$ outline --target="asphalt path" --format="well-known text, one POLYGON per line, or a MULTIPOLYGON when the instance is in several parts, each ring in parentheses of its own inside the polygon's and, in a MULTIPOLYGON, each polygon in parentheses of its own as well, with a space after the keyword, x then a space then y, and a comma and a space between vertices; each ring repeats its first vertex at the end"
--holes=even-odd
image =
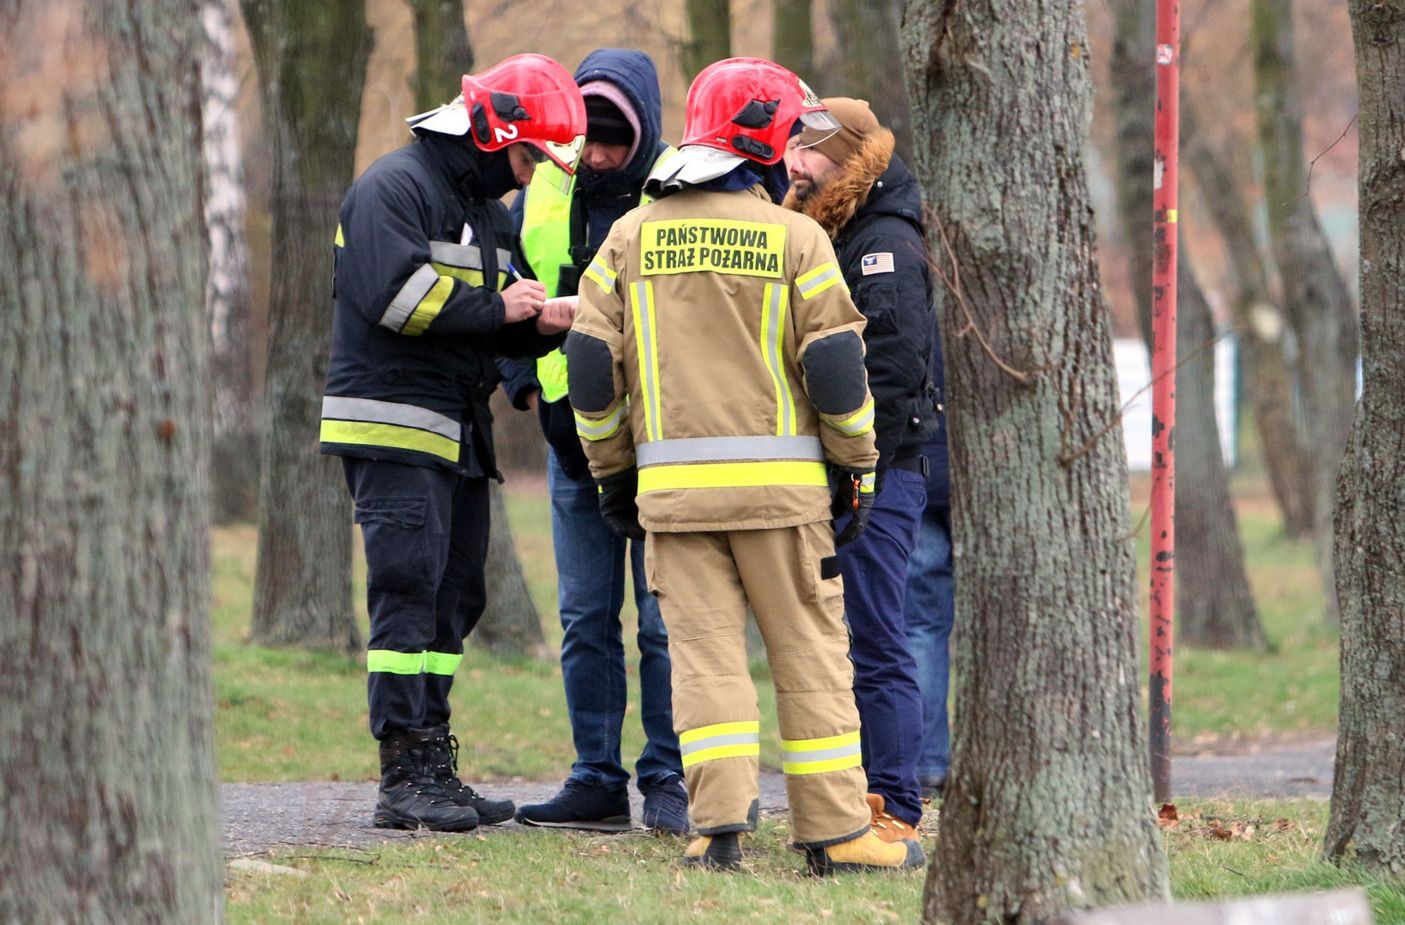
MULTIPOLYGON (((297 782, 291 783, 221 785, 223 850, 227 857, 259 855, 275 850, 311 847, 365 849, 386 841, 426 837, 421 833, 375 829, 370 822, 376 795, 376 782, 297 782)), ((1199 754, 1173 757, 1172 790, 1176 799, 1231 798, 1329 798, 1335 747, 1332 739, 1237 748, 1234 754, 1199 754)), ((482 794, 497 798, 508 797, 519 804, 542 801, 554 794, 559 782, 507 780, 473 784, 482 794)), ((783 774, 763 770, 760 782, 760 808, 763 816, 785 813, 787 807, 783 774)), ((485 826, 465 835, 433 837, 490 837, 511 834, 536 836, 553 831, 512 824, 485 826)), ((631 791, 635 820, 640 816, 641 796, 631 791)))

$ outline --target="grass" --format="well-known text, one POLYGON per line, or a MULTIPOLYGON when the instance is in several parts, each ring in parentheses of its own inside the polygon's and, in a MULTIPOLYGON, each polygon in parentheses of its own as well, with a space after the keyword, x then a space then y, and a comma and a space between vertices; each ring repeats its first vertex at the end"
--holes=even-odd
MULTIPOLYGON (((270 860, 306 872, 305 879, 230 869, 227 877, 228 917, 231 922, 297 921, 302 922, 728 922, 917 922, 924 882, 923 873, 842 877, 820 881, 805 875, 802 857, 787 849, 788 829, 784 821, 770 820, 746 844, 746 874, 730 876, 688 870, 677 863, 682 841, 639 835, 594 838, 583 833, 539 832, 491 836, 445 836, 383 846, 373 851, 309 850, 281 853, 270 860)), ((1352 868, 1326 864, 1318 856, 1326 820, 1326 804, 1318 800, 1195 803, 1181 807, 1181 819, 1163 832, 1177 901, 1331 889, 1359 885, 1366 889, 1379 925, 1405 922, 1405 887, 1352 868)), ((930 856, 934 840, 924 839, 930 856)))

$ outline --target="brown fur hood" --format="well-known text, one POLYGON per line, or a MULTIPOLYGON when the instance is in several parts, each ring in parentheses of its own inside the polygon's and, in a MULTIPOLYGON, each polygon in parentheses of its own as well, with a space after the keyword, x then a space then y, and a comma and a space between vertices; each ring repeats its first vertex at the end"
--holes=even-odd
POLYGON ((886 128, 880 128, 866 139, 856 154, 849 158, 815 196, 803 204, 797 200, 793 186, 783 201, 783 207, 805 214, 820 224, 831 240, 851 221, 856 213, 866 202, 875 182, 880 178, 891 162, 895 144, 894 134, 886 128))

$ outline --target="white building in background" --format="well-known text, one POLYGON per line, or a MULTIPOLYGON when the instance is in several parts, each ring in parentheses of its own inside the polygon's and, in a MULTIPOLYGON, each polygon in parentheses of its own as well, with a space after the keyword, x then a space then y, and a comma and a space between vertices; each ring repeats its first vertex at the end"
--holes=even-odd
MULTIPOLYGON (((1152 390, 1147 387, 1151 379, 1149 356, 1141 339, 1115 339, 1114 348, 1121 401, 1124 406, 1131 402, 1124 412, 1123 423, 1129 468, 1133 471, 1149 471, 1151 467, 1151 424, 1152 390)), ((1236 396, 1238 392, 1237 369, 1237 340, 1231 335, 1220 339, 1215 346, 1215 407, 1221 445, 1227 466, 1233 466, 1237 458, 1236 430, 1237 426, 1236 396)))

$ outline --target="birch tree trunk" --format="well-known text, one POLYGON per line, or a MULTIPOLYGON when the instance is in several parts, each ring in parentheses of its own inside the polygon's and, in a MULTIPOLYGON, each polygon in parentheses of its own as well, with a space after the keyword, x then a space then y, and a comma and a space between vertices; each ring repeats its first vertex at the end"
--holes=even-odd
POLYGON ((731 21, 729 0, 684 0, 689 24, 689 39, 682 45, 681 56, 685 79, 690 82, 703 68, 714 62, 731 56, 731 21))
POLYGON ((245 232, 246 202, 237 108, 239 82, 234 70, 233 24, 228 0, 202 0, 201 13, 205 41, 200 58, 202 91, 203 151, 206 169, 205 216, 209 240, 210 263, 205 292, 212 342, 210 369, 214 396, 211 483, 212 513, 217 522, 252 519, 257 515, 259 442, 255 407, 249 263, 245 232))
POLYGON ((1405 3, 1400 0, 1352 0, 1349 6, 1353 26, 1360 102, 1359 198, 1364 385, 1339 483, 1335 526, 1336 581, 1342 621, 1342 687, 1334 786, 1324 849, 1330 857, 1360 863, 1397 878, 1405 872, 1405 744, 1399 721, 1405 710, 1405 494, 1405 155, 1405 3))
POLYGON ((340 459, 318 455, 320 401, 325 383, 331 320, 332 239, 337 224, 339 204, 352 179, 356 133, 370 39, 362 4, 325 0, 241 0, 259 72, 264 121, 275 154, 272 200, 273 250, 268 359, 265 388, 259 543, 251 640, 263 644, 349 651, 360 649, 351 596, 352 524, 340 459))
MULTIPOLYGON (((1178 277, 1181 298, 1176 333, 1183 364, 1176 373, 1177 423, 1175 438, 1178 474, 1175 490, 1178 580, 1176 584, 1177 624, 1182 642, 1197 647, 1267 649, 1267 643, 1250 588, 1217 425, 1214 401, 1214 327, 1209 306, 1193 273, 1187 251, 1181 250, 1178 277)), ((1155 44, 1154 5, 1138 0, 1113 0, 1115 38, 1111 57, 1117 120, 1117 182, 1119 209, 1128 248, 1139 329, 1149 353, 1153 348, 1152 303, 1153 242, 1151 231, 1154 162, 1155 44)))
POLYGON ((222 916, 222 890, 209 654, 208 329, 203 303, 206 262, 200 150, 200 5, 194 0, 33 0, 0 7, 0 202, 0 305, 0 541, 6 551, 0 569, 0 743, 0 922, 213 922, 222 916))
POLYGON ((1317 217, 1307 186, 1307 159, 1303 152, 1301 97, 1296 70, 1292 0, 1253 0, 1253 45, 1259 137, 1263 158, 1270 237, 1282 284, 1285 311, 1298 348, 1295 374, 1312 462, 1314 533, 1319 568, 1324 580, 1327 621, 1336 622, 1335 590, 1332 578, 1332 506, 1338 468, 1346 442, 1354 406, 1358 338, 1356 311, 1317 217))
POLYGON ((1255 236, 1253 219, 1240 180, 1222 155, 1196 129, 1196 105, 1187 99, 1181 108, 1185 161, 1226 247, 1234 273, 1235 291, 1230 305, 1239 339, 1245 383, 1263 461, 1288 537, 1310 537, 1313 525, 1311 454, 1307 451, 1301 423, 1293 412, 1291 401, 1291 375, 1285 354, 1286 325, 1271 286, 1269 268, 1255 236))
POLYGON ((1065 910, 1166 898, 1167 866, 1152 809, 1138 682, 1135 568, 1130 540, 1125 455, 1112 353, 1111 326, 1094 260, 1093 222, 1083 157, 1090 127, 1091 91, 1085 22, 1077 1, 911 0, 903 28, 914 123, 925 128, 915 143, 918 175, 938 205, 933 258, 949 285, 938 290, 947 367, 953 482, 957 610, 963 623, 955 644, 955 742, 935 855, 928 873, 923 922, 1034 924, 1065 910))

